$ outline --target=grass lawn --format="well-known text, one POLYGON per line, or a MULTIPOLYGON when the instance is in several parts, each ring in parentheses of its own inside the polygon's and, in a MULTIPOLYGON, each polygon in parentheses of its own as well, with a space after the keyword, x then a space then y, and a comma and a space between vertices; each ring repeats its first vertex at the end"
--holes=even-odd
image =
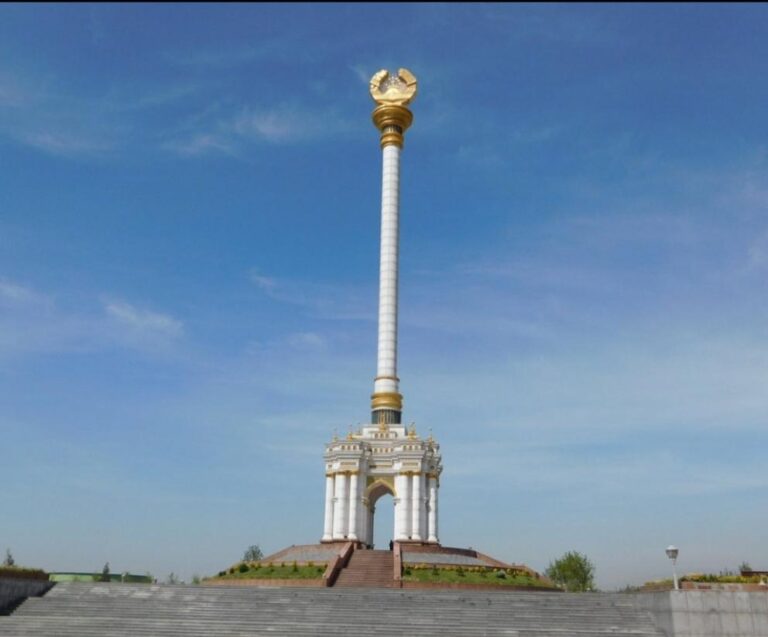
POLYGON ((291 564, 286 565, 260 566, 241 572, 236 567, 234 573, 227 572, 223 575, 219 575, 212 579, 234 580, 243 579, 320 579, 327 568, 325 564, 316 564, 312 566, 298 566, 294 568, 291 564))
POLYGON ((415 569, 405 566, 402 580, 415 582, 450 583, 476 584, 506 586, 536 586, 550 588, 548 584, 529 575, 521 573, 515 574, 506 574, 506 577, 498 577, 496 571, 483 571, 479 572, 465 570, 462 574, 458 570, 438 568, 415 569))

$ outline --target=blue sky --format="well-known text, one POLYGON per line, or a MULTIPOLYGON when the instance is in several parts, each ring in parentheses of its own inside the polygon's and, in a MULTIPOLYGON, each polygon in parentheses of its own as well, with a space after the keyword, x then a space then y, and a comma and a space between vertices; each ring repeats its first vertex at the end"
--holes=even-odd
POLYGON ((10 546, 18 562, 59 570, 99 570, 107 559, 115 571, 210 574, 235 561, 254 542, 269 552, 292 543, 316 542, 322 533, 323 442, 366 420, 375 367, 380 158, 366 81, 379 68, 409 67, 420 80, 402 164, 400 376, 407 420, 442 443, 441 540, 540 568, 567 550, 583 551, 596 563, 598 584, 608 589, 668 575, 665 546, 679 545, 681 571, 717 571, 744 561, 767 569, 768 324, 768 8, 764 5, 429 5, 45 5, 0 7, 0 476, 0 550, 10 546))

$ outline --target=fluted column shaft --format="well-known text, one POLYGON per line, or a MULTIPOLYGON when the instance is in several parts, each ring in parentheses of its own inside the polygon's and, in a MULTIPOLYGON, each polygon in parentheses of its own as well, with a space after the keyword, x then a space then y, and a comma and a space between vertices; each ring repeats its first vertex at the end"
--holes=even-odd
POLYGON ((400 540, 405 540, 409 539, 410 515, 409 478, 405 473, 395 476, 396 499, 395 506, 395 539, 400 540))
POLYGON ((411 512, 412 516, 411 529, 411 540, 422 540, 421 531, 422 488, 422 484, 423 474, 417 473, 412 476, 412 493, 411 512))
POLYGON ((325 507, 324 530, 322 540, 325 541, 331 540, 333 536, 333 524, 334 502, 334 479, 333 475, 326 475, 325 507))
POLYGON ((333 524, 333 539, 344 539, 347 532, 346 526, 347 484, 347 476, 342 473, 337 473, 335 477, 334 519, 333 524))
POLYGON ((358 537, 357 530, 358 516, 358 512, 360 501, 358 491, 358 477, 357 473, 353 473, 350 478, 349 495, 349 521, 347 537, 352 540, 356 540, 358 537))
POLYGON ((428 542, 439 542, 438 525, 438 489, 437 478, 430 476, 429 479, 429 512, 428 516, 429 520, 428 525, 429 526, 428 537, 428 542))

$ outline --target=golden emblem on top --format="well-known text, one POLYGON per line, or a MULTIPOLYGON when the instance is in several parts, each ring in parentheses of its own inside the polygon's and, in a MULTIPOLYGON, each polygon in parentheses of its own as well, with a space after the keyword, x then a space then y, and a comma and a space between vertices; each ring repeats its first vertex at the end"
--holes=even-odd
POLYGON ((370 84, 370 93, 375 102, 381 105, 392 105, 407 106, 414 98, 417 91, 417 81, 414 75, 406 69, 400 68, 395 76, 386 69, 378 71, 371 79, 370 84))

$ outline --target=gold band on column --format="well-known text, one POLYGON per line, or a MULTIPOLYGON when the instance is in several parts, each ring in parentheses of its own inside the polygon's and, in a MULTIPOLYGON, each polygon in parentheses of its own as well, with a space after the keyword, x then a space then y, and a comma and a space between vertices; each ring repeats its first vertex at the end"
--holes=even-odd
POLYGON ((401 394, 396 392, 381 392, 372 394, 371 399, 371 406, 372 410, 381 409, 393 409, 398 411, 402 410, 403 398, 401 394))
POLYGON ((372 117, 374 124, 381 133, 380 142, 382 148, 388 145, 395 145, 402 148, 404 140, 404 133, 410 126, 413 120, 413 115, 411 111, 403 106, 392 104, 383 104, 376 107, 372 113, 372 117))

